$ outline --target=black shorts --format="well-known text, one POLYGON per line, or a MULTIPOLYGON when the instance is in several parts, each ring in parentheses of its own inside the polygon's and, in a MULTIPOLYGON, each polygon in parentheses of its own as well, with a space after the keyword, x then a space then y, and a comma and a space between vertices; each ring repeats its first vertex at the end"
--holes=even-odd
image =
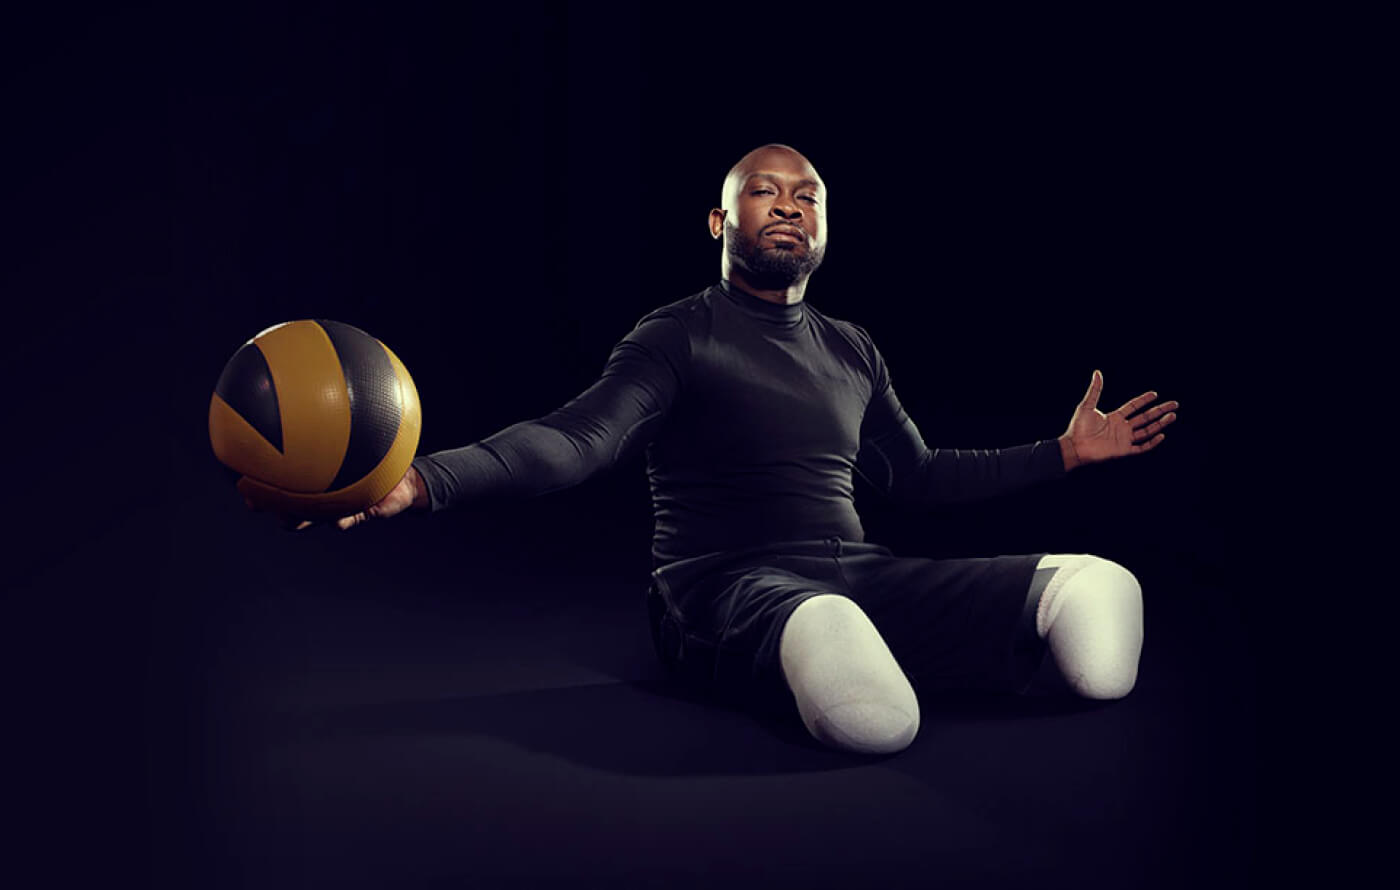
POLYGON ((855 601, 875 625, 916 691, 1024 691, 1040 664, 1046 648, 1034 631, 1034 599, 1027 600, 1042 553, 965 559, 900 558, 881 545, 830 539, 779 544, 676 561, 653 572, 647 599, 652 634, 660 660, 691 688, 725 701, 771 712, 772 707, 795 712, 795 703, 783 677, 779 657, 780 634, 794 608, 812 596, 835 593, 855 601))

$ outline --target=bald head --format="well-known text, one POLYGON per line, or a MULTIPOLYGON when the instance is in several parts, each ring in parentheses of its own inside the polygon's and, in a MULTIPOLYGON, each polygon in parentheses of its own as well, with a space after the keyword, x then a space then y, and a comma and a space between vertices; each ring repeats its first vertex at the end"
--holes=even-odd
POLYGON ((808 159, 798 151, 790 146, 778 143, 770 143, 751 150, 730 168, 723 183, 720 206, 727 210, 732 210, 734 197, 752 172, 764 170, 775 161, 779 161, 783 167, 795 163, 805 169, 806 174, 819 185, 824 197, 825 187, 818 173, 808 159))

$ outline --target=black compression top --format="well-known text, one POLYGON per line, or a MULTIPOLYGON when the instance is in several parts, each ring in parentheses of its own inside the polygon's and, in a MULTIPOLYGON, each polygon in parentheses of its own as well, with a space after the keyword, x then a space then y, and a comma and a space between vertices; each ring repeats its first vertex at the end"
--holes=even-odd
POLYGON ((614 349, 598 382, 547 417, 514 425, 475 444, 419 457, 413 462, 427 484, 433 510, 489 495, 536 495, 569 487, 645 448, 655 516, 653 559, 655 566, 694 556, 785 541, 828 538, 864 541, 864 532, 854 505, 852 474, 858 471, 877 491, 904 500, 955 502, 998 495, 1066 472, 1055 440, 993 450, 929 449, 896 397, 882 356, 862 327, 824 315, 808 304, 771 304, 723 282, 647 314, 614 349))

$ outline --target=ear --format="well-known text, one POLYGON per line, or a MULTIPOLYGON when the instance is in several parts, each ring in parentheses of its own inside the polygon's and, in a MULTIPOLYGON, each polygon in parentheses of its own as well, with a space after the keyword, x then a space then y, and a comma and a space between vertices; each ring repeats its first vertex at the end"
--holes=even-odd
POLYGON ((715 208, 710 211, 709 218, 709 228, 714 239, 720 239, 723 234, 723 224, 727 214, 726 210, 719 208, 715 208))

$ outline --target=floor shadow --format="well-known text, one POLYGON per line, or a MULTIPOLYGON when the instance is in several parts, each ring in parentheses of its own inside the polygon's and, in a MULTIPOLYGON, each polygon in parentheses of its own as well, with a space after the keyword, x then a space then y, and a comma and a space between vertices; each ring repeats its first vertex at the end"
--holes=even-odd
MULTIPOLYGON (((957 691, 918 690, 921 712, 933 720, 1008 720, 1069 715, 1097 710, 1105 704, 1079 697, 1068 686, 1049 657, 1042 659, 1024 694, 1002 694, 957 691)), ((573 663, 615 678, 620 682, 634 682, 646 691, 703 705, 714 704, 712 700, 674 681, 660 664, 645 631, 626 627, 606 633, 598 628, 589 634, 577 634, 555 640, 556 649, 567 653, 573 663)), ((771 731, 791 743, 817 745, 794 715, 775 719, 756 710, 747 712, 771 731)))
MULTIPOLYGON (((767 775, 844 769, 869 764, 886 758, 831 750, 813 739, 794 712, 771 714, 750 706, 722 701, 682 683, 655 661, 631 665, 632 677, 619 681, 483 695, 395 702, 283 714, 267 723, 266 731, 281 739, 328 741, 356 738, 450 734, 489 736, 594 769, 632 776, 767 775)), ((963 723, 1069 715, 1097 709, 1103 704, 1048 692, 1021 696, 950 693, 924 696, 921 705, 925 723, 963 723)))
POLYGON ((935 694, 926 694, 920 697, 920 709, 925 718, 946 722, 952 720, 986 721, 991 720, 1023 720, 1029 718, 1068 716, 1099 710, 1110 703, 1085 699, 1069 694, 1031 694, 1021 695, 947 692, 935 694))
POLYGON ((676 683, 660 667, 635 680, 485 695, 387 703, 280 715, 264 728, 269 741, 325 742, 356 738, 450 734, 488 736, 598 770, 634 776, 744 775, 794 773, 841 769, 868 763, 871 759, 828 750, 813 740, 799 722, 767 717, 734 705, 715 702, 676 683))

